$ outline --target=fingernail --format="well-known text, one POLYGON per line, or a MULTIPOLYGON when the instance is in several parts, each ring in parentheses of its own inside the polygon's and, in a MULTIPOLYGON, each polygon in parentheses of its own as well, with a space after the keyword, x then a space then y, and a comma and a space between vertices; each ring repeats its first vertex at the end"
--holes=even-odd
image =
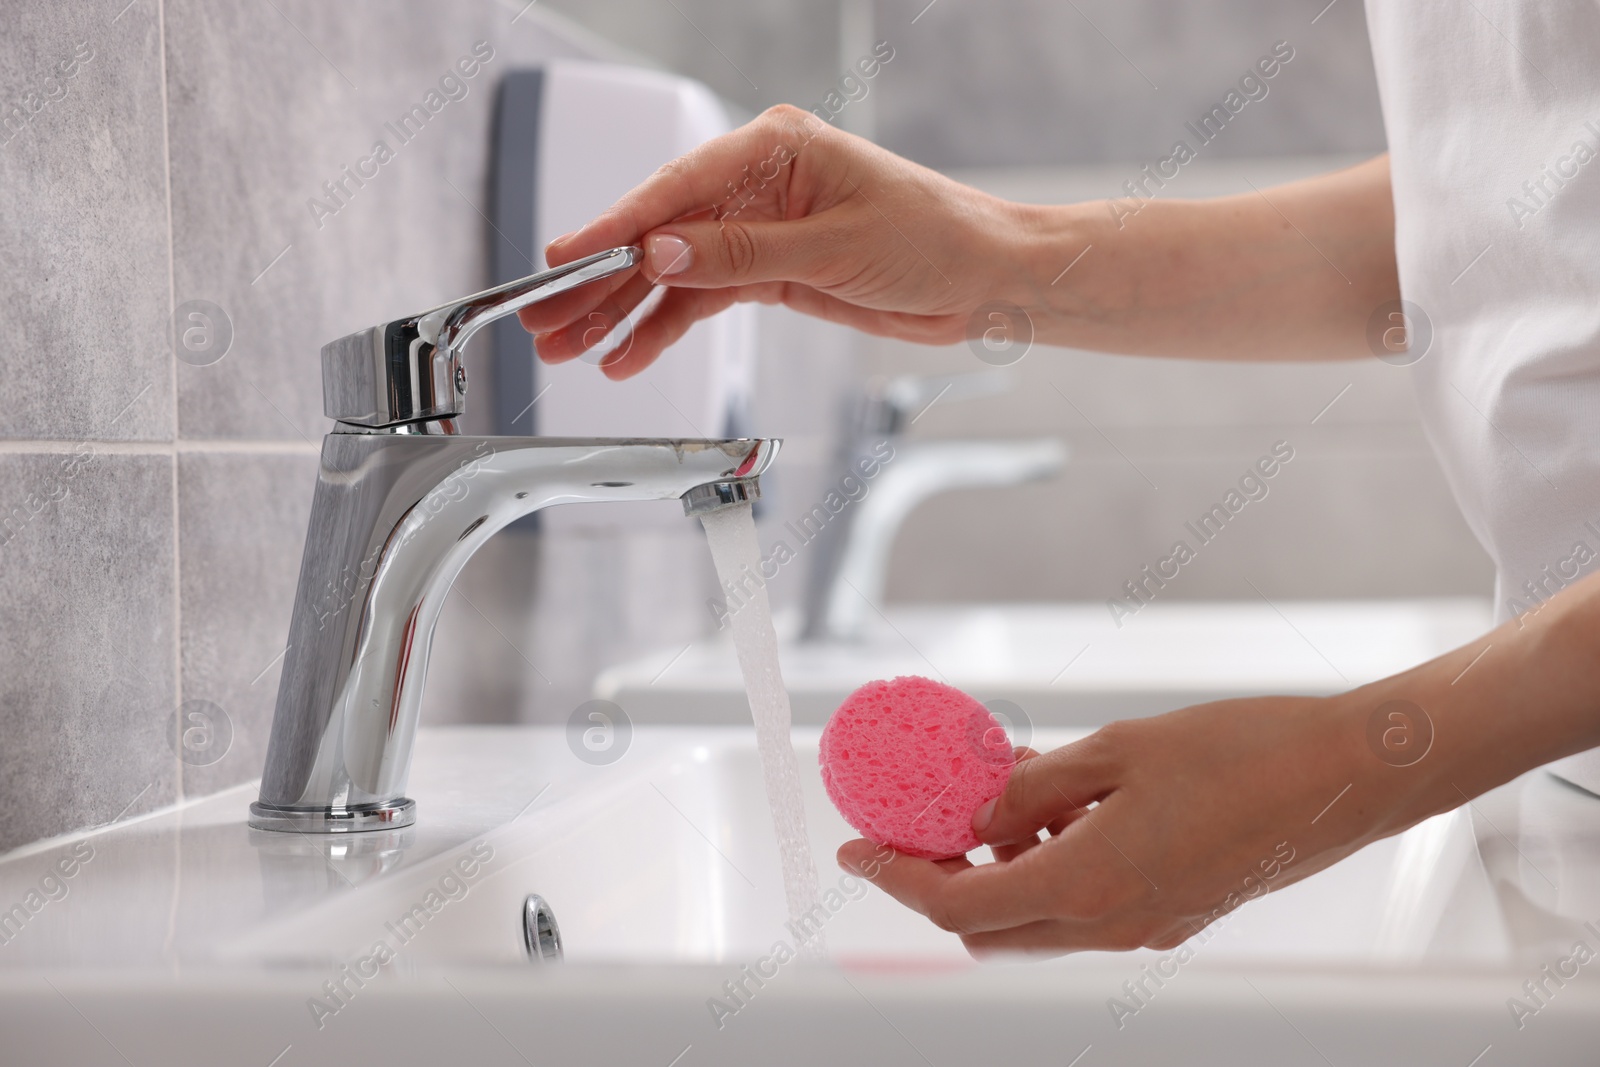
POLYGON ((862 872, 860 868, 847 861, 839 858, 837 861, 839 867, 846 872, 852 875, 861 876, 862 872))
POLYGON ((580 231, 571 231, 549 241, 546 246, 547 249, 561 243, 566 241, 580 231))
POLYGON ((648 242, 647 253, 648 262, 652 272, 659 276, 678 274, 688 269, 693 263, 692 249, 688 242, 682 238, 674 235, 659 234, 651 237, 648 242))
POLYGON ((979 833, 986 829, 992 820, 998 798, 992 798, 980 806, 974 813, 971 824, 974 832, 979 833))

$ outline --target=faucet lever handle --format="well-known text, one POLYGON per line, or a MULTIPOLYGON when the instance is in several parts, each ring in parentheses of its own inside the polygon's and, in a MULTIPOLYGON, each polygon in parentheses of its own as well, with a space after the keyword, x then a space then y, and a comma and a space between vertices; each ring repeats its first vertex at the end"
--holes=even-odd
POLYGON ((624 245, 409 316, 364 329, 327 344, 321 349, 325 414, 340 422, 368 428, 381 428, 409 422, 459 416, 463 409, 467 381, 460 354, 470 337, 486 324, 589 282, 599 280, 633 268, 642 261, 642 249, 624 245))

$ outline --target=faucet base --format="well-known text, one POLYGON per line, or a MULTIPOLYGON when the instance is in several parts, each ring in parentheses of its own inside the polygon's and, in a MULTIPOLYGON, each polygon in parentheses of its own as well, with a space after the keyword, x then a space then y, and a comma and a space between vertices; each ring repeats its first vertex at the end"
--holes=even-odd
POLYGON ((402 828, 415 823, 415 802, 409 798, 400 798, 387 804, 357 809, 343 808, 297 809, 276 807, 257 802, 251 803, 248 823, 254 829, 296 833, 347 833, 402 828))

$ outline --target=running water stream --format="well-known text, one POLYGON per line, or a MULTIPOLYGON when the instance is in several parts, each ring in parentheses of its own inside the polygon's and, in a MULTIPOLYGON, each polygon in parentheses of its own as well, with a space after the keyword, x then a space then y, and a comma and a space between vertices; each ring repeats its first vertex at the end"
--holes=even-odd
MULTIPOLYGON (((759 755, 777 838, 789 918, 798 920, 816 906, 821 896, 807 832, 798 765, 791 738, 791 707, 779 666, 777 640, 765 587, 758 586, 750 599, 730 616, 732 634, 754 721, 759 755)), ((701 515, 718 578, 725 588, 738 584, 742 575, 759 573, 760 555, 751 505, 745 502, 701 515)), ((825 947, 821 930, 796 947, 802 956, 820 958, 825 947)), ((794 928, 803 929, 806 924, 797 922, 794 928)))

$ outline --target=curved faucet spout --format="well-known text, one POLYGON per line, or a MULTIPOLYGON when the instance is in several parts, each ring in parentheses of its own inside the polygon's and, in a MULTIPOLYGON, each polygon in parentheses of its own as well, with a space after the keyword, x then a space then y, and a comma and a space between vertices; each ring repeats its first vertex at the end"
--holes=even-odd
POLYGON ((777 453, 776 440, 579 439, 334 433, 325 438, 260 798, 251 808, 252 827, 329 833, 402 826, 414 821, 414 804, 404 796, 434 628, 447 593, 463 566, 494 532, 530 512, 562 503, 680 498, 690 514, 758 496, 758 478, 777 453))

